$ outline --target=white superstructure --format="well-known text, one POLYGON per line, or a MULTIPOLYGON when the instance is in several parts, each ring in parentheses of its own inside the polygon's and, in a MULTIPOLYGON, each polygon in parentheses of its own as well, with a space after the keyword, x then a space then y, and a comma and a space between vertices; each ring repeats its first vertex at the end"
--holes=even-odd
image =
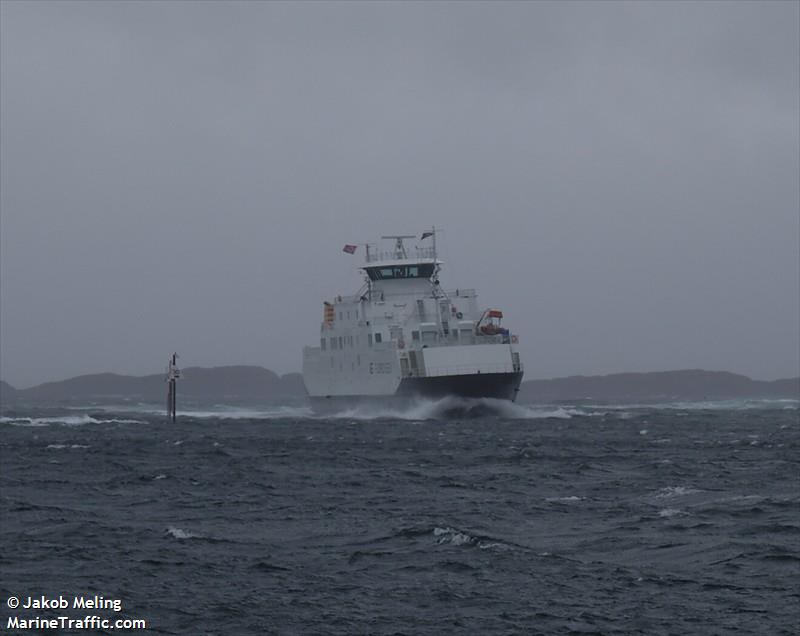
MULTIPOLYGON (((514 400, 524 371, 516 347, 517 337, 501 326, 502 312, 480 307, 474 289, 445 290, 438 284, 441 265, 436 253, 436 232, 424 232, 420 241, 431 245, 407 248, 405 242, 415 236, 386 236, 381 238, 393 241, 393 248, 385 252, 375 245, 364 245, 366 259, 361 268, 365 276, 365 284, 354 296, 337 296, 324 303, 319 346, 303 348, 303 378, 309 395, 315 403, 351 401, 398 397, 458 395, 468 397, 490 397, 514 400)), ((345 251, 355 252, 356 246, 346 246, 345 251)))

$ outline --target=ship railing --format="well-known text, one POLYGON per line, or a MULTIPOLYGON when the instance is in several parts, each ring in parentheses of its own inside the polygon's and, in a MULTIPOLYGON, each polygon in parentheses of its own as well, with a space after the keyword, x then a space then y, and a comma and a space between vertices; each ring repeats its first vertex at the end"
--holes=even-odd
MULTIPOLYGON (((445 338, 440 338, 434 342, 428 342, 420 343, 420 349, 422 345, 433 348, 437 347, 456 346, 465 346, 481 344, 511 344, 512 340, 511 336, 500 335, 476 335, 472 332, 467 339, 457 337, 455 331, 450 331, 449 337, 445 338)), ((414 342, 415 346, 418 343, 414 342)))
POLYGON ((432 247, 419 247, 407 248, 404 255, 394 250, 377 250, 374 246, 370 245, 365 259, 367 263, 371 263, 385 261, 410 260, 415 260, 423 258, 428 259, 432 259, 436 258, 436 253, 432 247))
MULTIPOLYGON (((456 289, 444 290, 439 293, 451 298, 472 298, 476 297, 476 290, 473 288, 458 288, 456 289)), ((432 296, 430 291, 418 292, 407 292, 391 293, 391 291, 383 290, 384 295, 387 300, 398 296, 417 299, 431 298, 432 296)))
MULTIPOLYGON (((416 293, 404 293, 392 294, 383 289, 383 302, 387 303, 392 302, 394 298, 401 297, 413 300, 419 299, 430 298, 431 296, 430 292, 416 293)), ((460 288, 443 291, 449 298, 473 298, 477 295, 475 289, 469 288, 460 288)), ((369 292, 365 290, 363 293, 352 295, 338 295, 333 298, 335 303, 357 303, 363 298, 368 300, 369 292)), ((373 301, 381 303, 381 296, 380 292, 376 292, 373 296, 373 301)))
POLYGON ((426 377, 432 377, 454 375, 469 375, 499 373, 513 373, 521 370, 521 366, 517 366, 511 363, 496 363, 494 364, 481 364, 426 367, 426 377))

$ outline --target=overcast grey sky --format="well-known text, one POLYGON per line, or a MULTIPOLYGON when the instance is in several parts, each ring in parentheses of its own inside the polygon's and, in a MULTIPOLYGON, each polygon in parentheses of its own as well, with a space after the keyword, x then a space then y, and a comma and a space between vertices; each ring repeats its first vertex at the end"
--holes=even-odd
POLYGON ((301 346, 317 342, 323 300, 360 287, 359 258, 342 253, 342 244, 443 226, 444 285, 477 288, 484 305, 501 308, 520 340, 527 378, 686 368, 724 369, 764 379, 798 375, 800 363, 800 86, 800 6, 797 2, 609 3, 349 3, 3 2, 2 7, 0 113, 0 377, 19 387, 87 372, 159 373, 174 348, 184 365, 259 364, 282 373, 301 370, 301 346))

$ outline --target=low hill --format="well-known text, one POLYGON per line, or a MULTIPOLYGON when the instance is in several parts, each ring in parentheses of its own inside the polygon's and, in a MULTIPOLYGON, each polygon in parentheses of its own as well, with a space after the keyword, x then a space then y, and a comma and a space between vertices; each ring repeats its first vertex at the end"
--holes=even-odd
POLYGON ((634 401, 693 401, 713 399, 758 398, 800 398, 800 378, 778 380, 770 382, 753 380, 745 376, 726 372, 698 370, 680 370, 675 371, 640 373, 623 373, 598 376, 574 376, 545 380, 531 380, 523 382, 519 396, 520 402, 542 402, 588 400, 629 402, 634 401))
MULTIPOLYGON (((769 382, 753 380, 745 376, 726 372, 695 370, 642 373, 623 373, 599 376, 574 376, 552 379, 523 381, 519 396, 519 402, 597 401, 618 402, 693 401, 712 399, 759 398, 800 398, 800 377, 769 382)), ((255 403, 275 399, 304 397, 305 393, 301 374, 292 373, 281 376, 267 369, 257 366, 226 366, 213 368, 191 367, 182 370, 183 376, 178 385, 178 397, 196 402, 255 403)), ((17 389, 0 381, 0 401, 5 404, 13 402, 71 402, 132 400, 159 403, 166 399, 165 375, 130 376, 107 373, 80 376, 57 382, 50 382, 26 389, 17 389)))
MULTIPOLYGON (((226 366, 213 368, 191 367, 182 369, 182 377, 178 383, 178 397, 201 402, 257 402, 287 396, 301 396, 305 394, 300 374, 294 373, 281 376, 265 368, 256 366, 226 366)), ((132 400, 160 403, 166 398, 166 385, 164 373, 144 376, 130 376, 111 373, 102 373, 74 377, 66 380, 46 383, 27 389, 15 389, 9 385, 7 399, 4 392, 3 402, 17 401, 58 403, 69 402, 132 400)))
POLYGON ((0 381, 0 403, 7 403, 13 401, 17 399, 17 391, 14 387, 3 381, 0 381))

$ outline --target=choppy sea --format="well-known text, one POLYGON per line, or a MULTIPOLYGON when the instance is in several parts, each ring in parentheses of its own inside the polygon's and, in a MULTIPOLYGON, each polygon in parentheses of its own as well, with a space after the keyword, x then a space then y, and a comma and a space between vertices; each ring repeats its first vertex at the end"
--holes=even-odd
POLYGON ((796 636, 800 631, 800 426, 797 400, 653 405, 538 406, 483 404, 455 410, 451 401, 423 403, 406 412, 347 411, 334 417, 315 417, 308 407, 270 405, 255 409, 219 407, 184 411, 174 425, 149 405, 7 408, 0 418, 0 629, 12 633, 69 633, 73 630, 9 629, 9 619, 63 616, 146 619, 146 634, 755 634, 796 636), (29 605, 28 598, 67 599, 68 609, 8 607, 11 596, 29 605), (74 598, 119 599, 122 609, 74 609, 74 598))

